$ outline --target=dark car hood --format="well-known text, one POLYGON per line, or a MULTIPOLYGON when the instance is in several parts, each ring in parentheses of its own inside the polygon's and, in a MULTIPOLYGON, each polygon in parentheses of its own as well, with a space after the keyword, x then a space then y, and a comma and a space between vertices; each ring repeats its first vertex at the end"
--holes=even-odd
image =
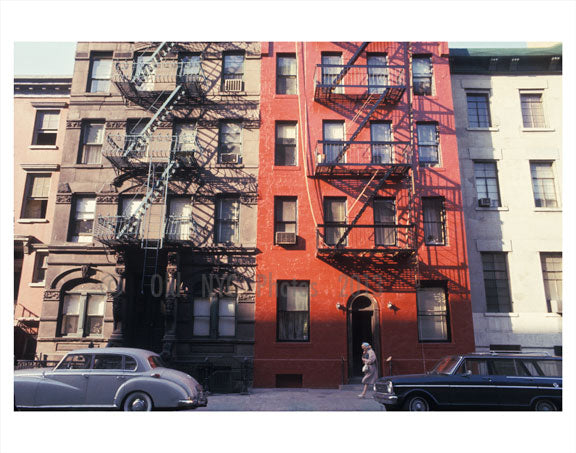
POLYGON ((440 374, 408 374, 406 375, 402 375, 386 376, 379 379, 378 382, 381 382, 389 380, 395 384, 418 383, 423 383, 425 382, 429 383, 434 382, 443 381, 451 377, 450 375, 440 374))

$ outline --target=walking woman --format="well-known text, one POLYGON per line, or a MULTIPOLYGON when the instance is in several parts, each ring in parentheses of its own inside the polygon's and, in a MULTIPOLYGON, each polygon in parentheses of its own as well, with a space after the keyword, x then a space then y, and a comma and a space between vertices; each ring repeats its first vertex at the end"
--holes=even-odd
POLYGON ((378 375, 376 360, 376 356, 370 344, 364 342, 361 346, 363 350, 362 360, 364 367, 363 365, 362 371, 364 372, 364 376, 362 380, 362 384, 364 384, 363 391, 358 397, 360 398, 364 398, 366 394, 369 385, 373 385, 377 379, 378 375))

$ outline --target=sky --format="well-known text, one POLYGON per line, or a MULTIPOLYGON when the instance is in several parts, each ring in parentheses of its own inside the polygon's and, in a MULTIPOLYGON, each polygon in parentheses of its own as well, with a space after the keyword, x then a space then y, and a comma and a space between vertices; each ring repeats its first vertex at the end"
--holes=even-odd
MULTIPOLYGON (((66 75, 71 76, 73 73, 75 42, 16 42, 14 45, 15 64, 14 71, 15 76, 32 75, 66 75)), ((482 47, 526 47, 526 43, 522 42, 449 42, 451 48, 482 47)))

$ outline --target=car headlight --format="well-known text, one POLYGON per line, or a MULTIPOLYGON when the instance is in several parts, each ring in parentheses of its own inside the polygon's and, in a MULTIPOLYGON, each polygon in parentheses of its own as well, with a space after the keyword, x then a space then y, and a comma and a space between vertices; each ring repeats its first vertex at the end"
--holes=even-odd
POLYGON ((386 392, 389 393, 393 393, 393 385, 392 381, 387 381, 386 384, 386 392))

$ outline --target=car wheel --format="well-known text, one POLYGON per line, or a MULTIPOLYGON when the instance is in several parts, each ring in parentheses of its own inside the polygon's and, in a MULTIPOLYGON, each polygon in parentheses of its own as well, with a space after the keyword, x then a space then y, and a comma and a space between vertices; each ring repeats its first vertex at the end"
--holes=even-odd
POLYGON ((534 408, 535 411, 557 411, 555 404, 547 400, 540 400, 535 403, 534 408))
POLYGON ((153 407, 152 400, 149 395, 143 392, 134 392, 129 394, 124 401, 123 408, 124 411, 151 411, 153 407))
POLYGON ((404 404, 404 409, 408 411, 430 411, 431 407, 429 401, 424 397, 419 395, 415 395, 408 398, 404 404))

